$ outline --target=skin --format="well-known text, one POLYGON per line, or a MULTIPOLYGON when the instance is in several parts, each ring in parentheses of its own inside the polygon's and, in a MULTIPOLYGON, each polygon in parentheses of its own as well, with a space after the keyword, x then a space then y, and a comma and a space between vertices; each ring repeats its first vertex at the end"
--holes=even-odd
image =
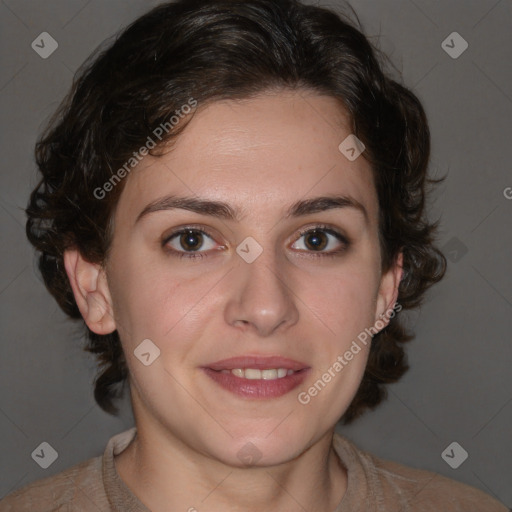
POLYGON ((115 460, 120 477, 152 512, 168 510, 322 511, 335 509, 347 489, 347 473, 331 446, 335 425, 353 399, 366 366, 369 344, 305 406, 296 399, 299 392, 306 390, 347 350, 360 332, 370 327, 395 304, 402 272, 400 256, 392 269, 382 274, 378 232, 378 204, 371 168, 363 155, 351 163, 337 148, 350 133, 348 118, 335 99, 304 91, 281 91, 262 94, 249 100, 215 102, 199 107, 171 151, 160 157, 147 156, 128 177, 115 212, 112 247, 104 267, 87 262, 74 249, 65 253, 65 265, 79 307, 89 328, 102 335, 118 329, 129 366, 131 398, 139 435, 115 460), (219 387, 199 367, 231 356, 246 355, 281 355, 305 363, 312 368, 304 384, 282 397, 264 400, 243 399, 219 387), (181 209, 154 211, 136 219, 145 206, 171 193, 225 202, 242 212, 239 221, 226 220, 181 209), (349 196, 365 206, 367 219, 356 207, 331 209, 294 218, 284 216, 287 207, 298 200, 335 194, 349 196), (200 249, 207 256, 196 260, 173 256, 172 250, 186 252, 178 237, 162 245, 175 228, 191 225, 209 230, 200 249), (326 232, 322 240, 330 244, 316 253, 307 235, 300 235, 301 228, 311 229, 323 223, 350 239, 348 247, 326 232), (159 346, 160 356, 147 367, 132 354, 144 338, 159 346), (250 265, 236 253, 236 246, 251 235, 264 250, 250 265), (244 466, 236 453, 250 441, 262 456, 251 467, 244 466))

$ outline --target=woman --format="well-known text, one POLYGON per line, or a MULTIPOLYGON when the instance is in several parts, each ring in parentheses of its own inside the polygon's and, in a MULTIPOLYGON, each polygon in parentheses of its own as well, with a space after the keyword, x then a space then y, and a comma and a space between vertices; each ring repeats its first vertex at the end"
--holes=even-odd
POLYGON ((91 352, 96 353, 102 369, 95 385, 95 398, 104 411, 115 412, 114 400, 127 380, 137 427, 111 438, 103 455, 17 491, 1 502, 0 510, 152 510, 405 511, 506 511, 505 507, 479 490, 429 472, 410 468, 366 454, 333 431, 338 420, 348 423, 383 400, 387 383, 396 382, 407 369, 402 344, 412 337, 400 323, 399 310, 417 307, 428 287, 442 278, 446 261, 433 243, 436 225, 424 213, 430 137, 424 111, 414 94, 384 75, 370 43, 356 28, 332 12, 293 1, 179 1, 157 7, 128 27, 112 46, 86 64, 70 94, 37 146, 36 157, 42 177, 29 202, 27 234, 40 253, 40 267, 47 287, 68 315, 85 320, 91 352))

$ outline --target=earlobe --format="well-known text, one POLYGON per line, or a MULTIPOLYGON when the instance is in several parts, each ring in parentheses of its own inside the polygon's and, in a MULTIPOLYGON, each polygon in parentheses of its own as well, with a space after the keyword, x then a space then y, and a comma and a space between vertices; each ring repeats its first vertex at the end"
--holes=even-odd
POLYGON ((97 334, 108 334, 114 331, 116 327, 113 315, 112 305, 110 293, 104 270, 99 264, 93 263, 86 261, 77 249, 70 249, 64 252, 64 264, 67 275, 70 282, 77 305, 89 329, 97 334))
POLYGON ((375 324, 379 323, 380 327, 379 330, 383 330, 382 323, 384 323, 384 327, 388 325, 390 318, 394 315, 393 311, 398 298, 398 291, 403 272, 403 253, 400 252, 394 264, 382 277, 377 300, 377 304, 375 316, 375 324))

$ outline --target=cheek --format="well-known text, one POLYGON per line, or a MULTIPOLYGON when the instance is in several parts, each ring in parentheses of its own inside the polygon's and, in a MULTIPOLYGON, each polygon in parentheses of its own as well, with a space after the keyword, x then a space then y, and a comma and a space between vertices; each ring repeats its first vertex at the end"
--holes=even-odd
POLYGON ((336 339, 338 343, 343 345, 355 338, 361 331, 373 325, 378 287, 378 278, 377 271, 369 266, 363 268, 348 266, 313 280, 306 279, 298 296, 305 298, 304 302, 307 306, 323 324, 327 331, 336 339))
POLYGON ((119 333, 125 347, 131 348, 137 345, 144 339, 149 338, 163 348, 168 340, 172 340, 174 348, 195 334, 202 318, 207 316, 208 292, 219 278, 210 273, 197 272, 187 275, 171 262, 148 260, 142 262, 135 258, 131 259, 126 258, 122 262, 118 259, 111 273, 110 284, 115 315, 119 333))

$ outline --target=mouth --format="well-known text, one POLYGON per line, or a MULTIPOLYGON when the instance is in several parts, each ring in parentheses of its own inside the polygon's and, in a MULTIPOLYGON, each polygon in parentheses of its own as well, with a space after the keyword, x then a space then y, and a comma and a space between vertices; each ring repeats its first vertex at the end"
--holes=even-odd
POLYGON ((222 388, 233 394, 246 398, 255 399, 268 399, 283 396, 301 384, 305 379, 310 367, 303 363, 291 359, 278 356, 267 357, 253 356, 243 356, 215 362, 201 368, 210 378, 222 388))

